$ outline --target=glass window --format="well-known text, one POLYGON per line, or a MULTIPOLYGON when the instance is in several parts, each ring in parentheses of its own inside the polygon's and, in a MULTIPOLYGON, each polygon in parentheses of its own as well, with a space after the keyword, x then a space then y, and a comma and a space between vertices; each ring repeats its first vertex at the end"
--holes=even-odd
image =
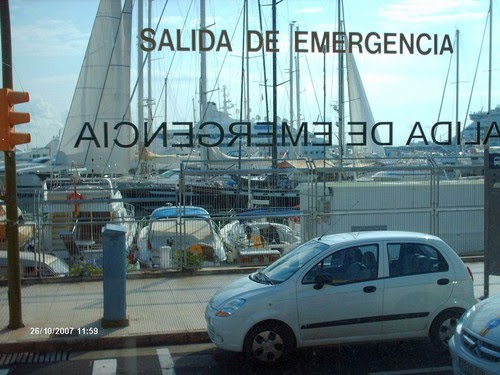
POLYGON ((264 274, 266 278, 272 281, 272 283, 280 283, 286 280, 305 265, 313 258, 322 252, 328 249, 329 245, 318 241, 309 241, 297 247, 286 254, 260 272, 260 274, 264 274))
POLYGON ((390 277, 439 272, 446 272, 450 267, 440 252, 435 248, 426 244, 412 243, 393 243, 388 245, 389 271, 390 277))
POLYGON ((374 244, 366 245, 347 248, 334 252, 314 266, 305 276, 302 283, 316 283, 317 277, 320 276, 327 280, 329 284, 335 285, 374 279, 378 278, 378 245, 374 244))

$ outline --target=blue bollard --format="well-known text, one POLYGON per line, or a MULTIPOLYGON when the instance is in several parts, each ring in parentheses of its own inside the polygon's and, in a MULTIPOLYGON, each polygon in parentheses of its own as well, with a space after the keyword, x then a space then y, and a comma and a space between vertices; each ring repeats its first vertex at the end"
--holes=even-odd
POLYGON ((104 328, 129 326, 129 322, 126 316, 126 247, 125 242, 126 228, 120 225, 108 224, 102 229, 103 239, 103 298, 104 316, 102 320, 102 325, 104 328))

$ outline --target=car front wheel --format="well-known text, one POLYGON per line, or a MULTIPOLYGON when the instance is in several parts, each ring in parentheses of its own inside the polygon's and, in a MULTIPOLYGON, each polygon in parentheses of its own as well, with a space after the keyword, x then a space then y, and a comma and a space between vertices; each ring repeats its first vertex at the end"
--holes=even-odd
POLYGON ((245 339, 245 353, 248 359, 254 362, 265 365, 272 365, 283 361, 284 359, 293 347, 293 335, 289 328, 278 322, 269 322, 256 325, 247 335, 245 339))
POLYGON ((433 345, 438 351, 443 352, 448 351, 448 343, 451 338, 455 332, 458 322, 464 311, 458 310, 447 310, 440 313, 434 320, 430 328, 429 335, 430 340, 433 345))

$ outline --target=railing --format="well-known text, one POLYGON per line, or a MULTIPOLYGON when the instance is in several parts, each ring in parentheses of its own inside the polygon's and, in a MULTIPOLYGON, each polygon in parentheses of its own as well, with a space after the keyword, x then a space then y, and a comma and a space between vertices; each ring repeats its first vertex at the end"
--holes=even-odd
POLYGON ((182 166, 178 188, 160 189, 161 184, 145 181, 123 187, 122 195, 107 199, 102 197, 86 201, 86 197, 80 202, 70 200, 44 201, 41 191, 20 192, 20 204, 27 220, 33 227, 33 239, 25 250, 55 256, 67 265, 72 275, 92 275, 101 272, 102 247, 101 228, 109 223, 127 226, 127 248, 130 272, 146 272, 150 270, 206 267, 264 265, 274 260, 295 244, 328 233, 370 230, 401 230, 418 231, 438 235, 446 241, 460 254, 477 254, 483 251, 483 181, 478 166, 439 165, 435 163, 397 163, 391 166, 382 166, 368 160, 343 160, 342 166, 331 161, 282 160, 274 170, 269 160, 243 160, 230 164, 226 161, 211 164, 211 169, 202 170, 187 163, 182 166), (148 239, 146 229, 151 223, 149 216, 153 209, 167 204, 200 206, 206 208, 211 217, 210 225, 225 251, 226 260, 218 259, 216 246, 187 239, 196 229, 191 219, 175 217, 176 226, 171 228, 181 246, 172 246, 166 234, 164 242, 147 253, 148 239), (99 207, 110 206, 123 208, 121 215, 94 211, 99 207), (76 203, 80 203, 78 211, 74 209, 76 203))

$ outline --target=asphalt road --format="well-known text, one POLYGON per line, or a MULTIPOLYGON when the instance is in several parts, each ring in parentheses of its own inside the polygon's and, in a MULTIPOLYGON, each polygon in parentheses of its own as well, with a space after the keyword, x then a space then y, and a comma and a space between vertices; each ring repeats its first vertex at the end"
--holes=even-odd
POLYGON ((452 375, 450 355, 437 355, 426 342, 408 342, 353 346, 327 347, 315 349, 297 350, 285 364, 276 368, 264 368, 252 366, 246 362, 243 355, 220 350, 209 344, 162 347, 132 348, 128 349, 66 353, 61 353, 61 358, 52 360, 32 361, 32 363, 0 365, 0 375, 41 374, 80 374, 84 375, 141 374, 235 374, 288 374, 354 374, 358 375, 369 374, 427 374, 452 375))

